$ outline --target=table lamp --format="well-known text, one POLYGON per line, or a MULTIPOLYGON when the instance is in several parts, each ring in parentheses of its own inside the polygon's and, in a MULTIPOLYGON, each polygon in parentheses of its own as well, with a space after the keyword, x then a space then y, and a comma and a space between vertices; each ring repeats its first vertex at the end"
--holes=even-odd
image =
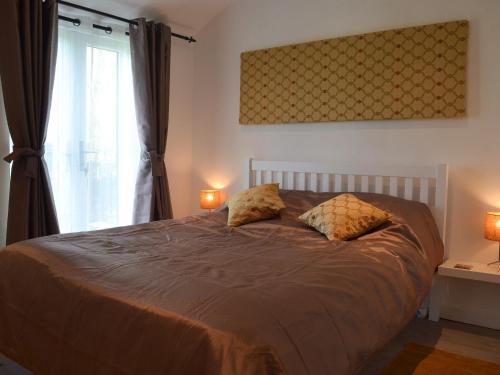
POLYGON ((484 235, 486 239, 499 242, 499 257, 497 261, 489 263, 488 265, 499 264, 500 266, 500 212, 486 212, 485 222, 484 235))
POLYGON ((209 212, 213 209, 217 208, 220 204, 220 190, 210 189, 206 189, 204 190, 200 190, 200 195, 199 193, 200 201, 200 208, 209 210, 209 212))

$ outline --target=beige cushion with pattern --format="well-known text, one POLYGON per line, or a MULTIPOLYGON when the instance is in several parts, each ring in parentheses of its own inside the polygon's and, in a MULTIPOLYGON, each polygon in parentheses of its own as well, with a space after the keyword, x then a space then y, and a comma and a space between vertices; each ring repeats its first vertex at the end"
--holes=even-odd
POLYGON ((279 195, 279 184, 263 184, 240 192, 231 197, 227 202, 229 210, 228 221, 228 226, 238 226, 252 222, 271 218, 279 214, 280 210, 286 207, 279 195))
POLYGON ((342 194, 319 205, 306 212, 299 217, 299 220, 321 232, 330 240, 347 240, 359 236, 380 225, 390 217, 390 214, 374 206, 359 199, 351 194, 342 194))

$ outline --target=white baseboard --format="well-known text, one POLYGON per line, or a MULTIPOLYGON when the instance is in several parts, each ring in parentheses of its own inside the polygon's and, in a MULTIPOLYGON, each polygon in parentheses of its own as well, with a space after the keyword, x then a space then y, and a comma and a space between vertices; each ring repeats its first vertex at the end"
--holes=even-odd
POLYGON ((466 307, 462 306, 460 307, 443 305, 441 308, 441 318, 462 322, 494 329, 500 330, 500 315, 498 310, 494 309, 481 309, 471 305, 466 307))

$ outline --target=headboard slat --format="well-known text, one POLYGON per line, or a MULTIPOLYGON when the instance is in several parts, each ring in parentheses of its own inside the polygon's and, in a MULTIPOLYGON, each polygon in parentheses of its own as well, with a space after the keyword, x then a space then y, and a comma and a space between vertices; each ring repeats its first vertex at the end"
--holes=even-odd
POLYGON ((343 181, 343 176, 341 175, 335 174, 334 176, 335 180, 334 183, 335 189, 334 187, 334 192, 342 192, 343 186, 342 179, 343 181))
POLYGON ((355 192, 356 190, 355 175, 348 175, 348 182, 347 186, 348 192, 355 192))
POLYGON ((283 171, 277 171, 276 174, 276 179, 273 181, 279 183, 280 187, 282 187, 284 186, 283 171))
POLYGON ((383 189, 384 177, 382 176, 375 176, 375 193, 381 194, 383 193, 383 189))
POLYGON ((427 178, 421 178, 420 181, 420 202, 425 203, 429 203, 429 182, 427 178))
POLYGON ((413 198, 413 178, 405 178, 405 182, 404 197, 406 200, 412 200, 413 198))
POLYGON ((361 176, 361 192, 369 192, 369 176, 361 176))
POLYGON ((297 190, 306 190, 306 173, 304 172, 299 172, 297 178, 298 176, 298 180, 296 186, 297 186, 297 190))
POLYGON ((294 185, 294 172, 290 171, 287 171, 287 184, 286 188, 290 190, 293 190, 295 186, 294 185))
POLYGON ((396 197, 398 196, 398 177, 390 176, 389 181, 389 195, 396 197))
POLYGON ((331 191, 330 186, 330 174, 324 173, 322 173, 321 176, 321 192, 329 192, 331 191))

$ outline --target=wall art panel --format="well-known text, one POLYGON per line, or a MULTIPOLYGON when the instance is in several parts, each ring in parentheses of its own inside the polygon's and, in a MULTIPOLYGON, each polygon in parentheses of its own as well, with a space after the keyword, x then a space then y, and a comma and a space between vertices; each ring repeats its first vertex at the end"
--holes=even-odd
POLYGON ((331 39, 241 53, 240 105, 240 124, 274 124, 369 120, 450 118, 466 116, 466 69, 468 30, 468 21, 456 21, 331 39))

